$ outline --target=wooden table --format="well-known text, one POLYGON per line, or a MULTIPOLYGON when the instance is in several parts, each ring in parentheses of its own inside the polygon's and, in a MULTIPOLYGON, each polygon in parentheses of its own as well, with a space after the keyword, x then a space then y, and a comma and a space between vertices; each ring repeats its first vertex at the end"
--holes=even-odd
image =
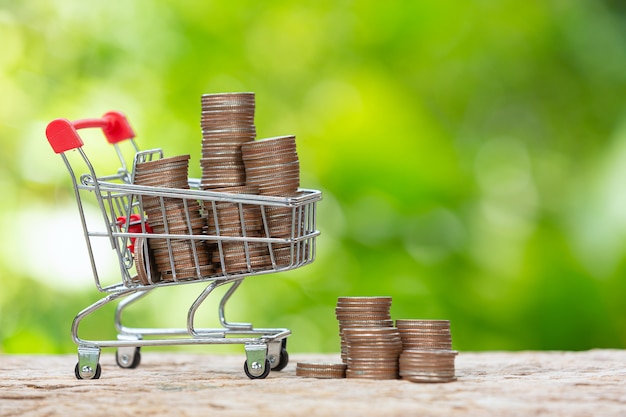
POLYGON ((626 350, 594 350, 582 352, 488 352, 480 353, 460 352, 456 359, 457 382, 434 384, 414 383, 402 380, 320 379, 302 378, 295 375, 295 364, 300 361, 338 361, 338 355, 292 354, 290 364, 282 372, 273 372, 265 380, 249 380, 242 371, 243 355, 228 355, 150 352, 145 349, 140 367, 132 370, 117 368, 112 350, 105 350, 101 356, 102 376, 97 380, 76 380, 73 371, 77 355, 0 355, 0 416, 134 416, 348 416, 537 416, 626 416, 626 350))

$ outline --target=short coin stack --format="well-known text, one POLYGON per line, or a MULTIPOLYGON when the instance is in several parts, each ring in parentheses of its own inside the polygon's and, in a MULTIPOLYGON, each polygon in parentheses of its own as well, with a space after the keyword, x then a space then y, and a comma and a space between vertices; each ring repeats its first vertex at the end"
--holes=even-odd
MULTIPOLYGON (((232 202, 205 201, 204 205, 207 215, 208 231, 209 235, 236 237, 263 237, 263 225, 259 206, 250 204, 240 204, 232 202)), ((245 272, 264 269, 269 265, 268 247, 266 243, 261 243, 241 241, 223 241, 215 246, 212 259, 215 265, 219 265, 217 270, 218 274, 224 272, 230 273, 245 272)), ((257 194, 257 189, 252 186, 243 186, 215 189, 215 191, 236 194, 257 194)))
MULTIPOLYGON (((246 176, 246 184, 257 187, 260 195, 287 197, 297 195, 299 184, 299 161, 296 149, 295 135, 288 135, 243 143, 241 147, 246 176)), ((293 216, 291 207, 277 207, 265 206, 266 216, 269 236, 273 238, 293 238, 292 233, 293 226, 292 222, 293 216)), ((291 245, 273 244, 272 250, 276 263, 280 266, 288 265, 291 261, 291 245)))
POLYGON ((449 320, 396 320, 396 326, 400 332, 403 348, 399 362, 401 378, 416 382, 449 382, 456 380, 455 373, 454 359, 458 352, 452 350, 450 324, 449 320))
POLYGON ((200 161, 202 172, 201 187, 205 189, 239 186, 246 185, 246 175, 242 159, 241 148, 242 143, 255 140, 256 130, 254 123, 255 105, 255 93, 243 93, 228 93, 204 94, 201 98, 202 157, 200 161))
POLYGON ((451 382, 456 380, 455 371, 455 358, 458 352, 451 350, 417 350, 409 349, 402 352, 399 358, 399 373, 401 378, 407 380, 414 382, 451 382))
POLYGON ((398 359, 399 355, 402 350, 402 342, 397 328, 389 327, 379 327, 377 328, 356 328, 344 329, 344 336, 346 341, 347 359, 347 363, 346 378, 352 378, 377 379, 398 379, 398 359))
POLYGON ((299 186, 299 161, 296 149, 295 135, 288 135, 243 143, 241 147, 246 176, 247 184, 257 186, 260 195, 281 196, 294 196, 299 186))
MULTIPOLYGON (((157 269, 164 281, 200 278, 209 274, 213 271, 209 252, 203 242, 199 240, 183 239, 170 239, 148 238, 148 245, 153 254, 157 269)), ((201 217, 199 202, 194 199, 165 198, 144 196, 142 201, 144 210, 154 233, 161 234, 203 234, 205 226, 205 220, 201 217)), ((170 188, 188 189, 188 171, 189 155, 183 155, 138 163, 135 168, 134 184, 170 188)))

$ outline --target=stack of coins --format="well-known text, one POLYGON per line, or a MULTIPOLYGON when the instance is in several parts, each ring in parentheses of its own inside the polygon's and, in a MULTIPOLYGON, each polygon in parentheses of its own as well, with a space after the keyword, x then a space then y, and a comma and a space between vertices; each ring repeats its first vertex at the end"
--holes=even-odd
MULTIPOLYGON (((234 273, 265 269, 269 265, 268 247, 266 243, 250 242, 245 240, 245 238, 263 237, 263 226, 260 209, 258 205, 216 201, 205 201, 204 205, 208 227, 208 234, 214 236, 243 237, 242 241, 222 241, 214 246, 212 261, 217 267, 217 273, 234 273)), ((216 189, 214 191, 237 194, 257 194, 257 189, 252 186, 241 186, 216 189)))
POLYGON ((254 140, 256 136, 256 129, 254 124, 255 102, 255 93, 219 93, 217 94, 204 94, 201 98, 202 157, 200 161, 202 172, 201 187, 205 189, 239 186, 245 185, 246 175, 242 159, 241 148, 242 143, 254 140))
POLYGON ((421 350, 409 349, 402 352, 399 358, 399 374, 402 379, 414 382, 451 382, 456 380, 454 360, 458 352, 451 350, 421 350))
POLYGON ((458 352, 452 350, 452 341, 449 320, 422 320, 398 319, 395 326, 399 329, 403 348, 399 363, 401 378, 416 382, 448 382, 456 380, 455 375, 454 359, 458 352))
POLYGON ((299 161, 296 149, 295 136, 289 135, 248 142, 241 145, 243 161, 245 168, 247 184, 256 186, 259 190, 259 194, 275 196, 292 196, 296 194, 299 186, 299 161))
MULTIPOLYGON (((244 143, 241 147, 246 176, 246 183, 257 187, 260 195, 276 196, 283 197, 296 196, 298 191, 300 174, 299 161, 296 149, 295 136, 289 135, 270 138, 244 143)), ((265 209, 269 236, 273 238, 293 238, 298 236, 301 225, 293 225, 293 209, 289 207, 276 207, 266 206, 265 209)), ((288 244, 272 244, 272 252, 277 266, 286 266, 292 263, 292 247, 288 244)))
POLYGON ((397 328, 391 327, 378 327, 376 328, 356 328, 344 329, 344 334, 346 342, 347 354, 347 363, 346 378, 352 378, 379 379, 398 379, 398 358, 402 350, 402 342, 397 328))
POLYGON ((422 350, 452 350, 452 341, 450 329, 450 324, 449 320, 422 320, 398 319, 395 326, 399 329, 403 344, 403 350, 413 349, 422 350))
MULTIPOLYGON (((156 265, 164 281, 172 280, 200 278, 211 273, 213 269, 210 260, 210 255, 203 241, 187 239, 169 239, 151 238, 147 242, 153 254, 156 265)), ((203 234, 205 222, 200 213, 200 206, 197 200, 151 196, 143 196, 142 201, 144 210, 154 233, 161 234, 184 235, 184 234, 197 235, 203 234)), ((139 163, 135 166, 134 184, 168 188, 188 189, 188 174, 189 154, 139 163)))
POLYGON ((343 363, 326 363, 304 362, 299 362, 296 366, 296 375, 298 376, 324 379, 345 378, 347 365, 343 363))
POLYGON ((391 319, 390 310, 392 298, 384 296, 378 296, 374 297, 339 297, 335 311, 339 324, 341 343, 341 357, 344 363, 347 363, 348 356, 345 330, 353 328, 379 328, 384 327, 389 328, 393 327, 393 320, 391 319))

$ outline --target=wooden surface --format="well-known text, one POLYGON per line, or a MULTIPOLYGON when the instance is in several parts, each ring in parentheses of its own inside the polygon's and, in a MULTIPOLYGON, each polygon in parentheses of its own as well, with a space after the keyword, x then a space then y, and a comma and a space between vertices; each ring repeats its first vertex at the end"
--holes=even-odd
POLYGON ((47 356, 23 355, 0 355, 0 416, 208 416, 212 415, 227 416, 462 416, 626 416, 626 350, 595 350, 583 352, 496 352, 476 353, 460 352, 456 360, 457 381, 443 384, 422 384, 399 380, 382 381, 349 379, 326 380, 296 377, 295 366, 298 361, 338 361, 338 355, 292 354, 290 364, 282 372, 273 372, 265 380, 249 380, 242 371, 244 355, 218 355, 190 353, 155 353, 145 349, 142 353, 142 364, 135 370, 117 368, 112 350, 104 350, 101 358, 102 374, 100 380, 76 380, 73 373, 77 355, 47 356))

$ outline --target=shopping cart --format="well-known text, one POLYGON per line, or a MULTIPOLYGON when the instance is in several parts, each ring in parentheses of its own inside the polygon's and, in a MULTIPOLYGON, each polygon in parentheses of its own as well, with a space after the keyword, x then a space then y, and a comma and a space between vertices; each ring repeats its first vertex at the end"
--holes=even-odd
POLYGON ((137 185, 133 183, 134 170, 138 163, 164 158, 161 149, 140 151, 134 139, 135 135, 124 114, 110 111, 101 118, 85 119, 72 122, 66 119, 55 119, 47 125, 46 136, 55 153, 60 155, 70 173, 96 287, 106 295, 77 314, 71 327, 72 337, 78 348, 78 362, 74 370, 77 379, 97 379, 101 376, 100 354, 102 348, 116 348, 116 363, 123 368, 135 368, 140 364, 140 347, 209 344, 243 344, 245 352, 244 372, 251 379, 265 378, 271 370, 279 371, 287 365, 289 358, 286 348, 286 341, 291 332, 284 328, 255 328, 251 323, 229 323, 225 317, 225 305, 246 277, 290 270, 309 264, 316 258, 316 204, 321 198, 321 192, 301 188, 295 197, 277 197, 248 194, 233 194, 201 190, 199 179, 188 178, 189 189, 137 185), (122 314, 125 309, 158 288, 204 282, 203 289, 187 311, 186 328, 143 328, 129 327, 122 324, 122 314), (99 128, 115 150, 121 165, 115 174, 99 176, 83 148, 84 142, 76 130, 85 128, 99 128), (79 327, 83 319, 114 301, 118 301, 113 322, 118 334, 116 340, 86 340, 78 336, 79 327), (261 236, 246 236, 245 222, 250 220, 246 212, 250 207, 258 211, 265 231, 269 230, 267 213, 278 209, 289 213, 290 232, 288 237, 273 238, 268 232, 261 236), (196 311, 215 289, 230 283, 219 302, 218 313, 220 328, 198 328, 195 324, 196 311), (110 284, 99 276, 100 265, 94 253, 95 240, 108 240, 119 266, 121 281, 116 279, 110 284), (218 207, 225 204, 234 207, 239 214, 242 232, 240 236, 220 232, 218 207), (144 205, 146 201, 156 202, 163 215, 161 219, 166 232, 157 233, 152 229, 144 205), (200 214, 204 219, 211 218, 216 227, 197 232, 190 207, 204 207, 200 214), (238 244, 244 252, 236 268, 227 268, 225 246, 238 244), (183 229, 168 230, 168 213, 172 204, 185 209, 178 211, 178 223, 183 218, 183 229), (165 274, 156 266, 152 247, 158 244, 171 266, 165 274), (190 255, 184 269, 176 265, 175 250, 184 244, 190 255), (86 209, 91 203, 103 214, 97 224, 86 217, 86 209), (213 266, 207 266, 199 248, 209 246, 213 247, 213 266), (252 254, 259 246, 265 248, 266 262, 260 264, 252 254), (81 164, 81 174, 73 168, 81 164), (127 150, 122 149, 130 148, 132 167, 127 150))

